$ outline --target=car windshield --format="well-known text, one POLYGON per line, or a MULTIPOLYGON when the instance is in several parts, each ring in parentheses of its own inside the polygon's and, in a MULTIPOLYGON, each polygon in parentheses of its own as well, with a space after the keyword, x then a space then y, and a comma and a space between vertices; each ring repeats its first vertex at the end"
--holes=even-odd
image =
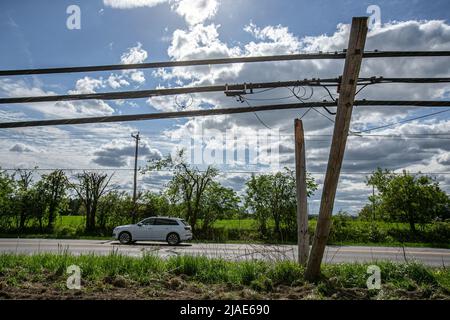
POLYGON ((188 226, 187 222, 183 219, 180 219, 181 222, 186 226, 188 226))

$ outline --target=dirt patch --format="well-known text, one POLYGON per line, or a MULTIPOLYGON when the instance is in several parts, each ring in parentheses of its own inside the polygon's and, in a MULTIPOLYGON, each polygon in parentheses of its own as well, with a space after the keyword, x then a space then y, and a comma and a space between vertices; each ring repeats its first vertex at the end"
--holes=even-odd
POLYGON ((227 284, 203 284, 176 276, 170 278, 150 281, 145 284, 140 284, 122 276, 106 277, 100 281, 83 281, 81 290, 70 290, 66 288, 65 280, 48 277, 41 281, 27 280, 12 284, 7 282, 5 277, 0 277, 0 299, 26 299, 41 300, 50 299, 55 300, 62 299, 93 300, 97 299, 106 300, 116 299, 135 300, 161 299, 168 300, 184 299, 189 300, 220 299, 293 299, 297 300, 304 299, 342 299, 346 300, 371 299, 450 299, 449 295, 441 292, 429 293, 423 290, 410 291, 386 287, 379 291, 375 292, 359 288, 329 288, 307 283, 291 286, 281 285, 272 287, 270 291, 256 290, 246 286, 227 284))

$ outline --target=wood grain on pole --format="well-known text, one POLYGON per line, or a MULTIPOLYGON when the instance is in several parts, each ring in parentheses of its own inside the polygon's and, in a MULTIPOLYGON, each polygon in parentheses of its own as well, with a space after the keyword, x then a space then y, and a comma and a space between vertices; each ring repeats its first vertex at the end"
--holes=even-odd
POLYGON ((331 223, 331 219, 338 182, 347 139, 357 84, 357 80, 359 75, 363 54, 368 29, 367 24, 367 17, 353 17, 352 22, 341 85, 340 87, 337 111, 332 141, 328 163, 323 189, 319 214, 311 251, 305 273, 305 278, 310 281, 316 281, 320 274, 320 268, 329 234, 331 223))
POLYGON ((298 247, 298 260, 299 264, 306 265, 308 257, 309 251, 308 219, 307 206, 307 196, 306 173, 305 148, 303 127, 302 120, 298 119, 295 119, 295 140, 296 186, 297 208, 297 225, 298 247))

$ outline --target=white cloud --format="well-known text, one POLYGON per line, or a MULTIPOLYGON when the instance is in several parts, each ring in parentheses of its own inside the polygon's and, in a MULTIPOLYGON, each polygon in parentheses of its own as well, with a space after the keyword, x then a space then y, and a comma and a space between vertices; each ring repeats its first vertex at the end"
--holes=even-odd
POLYGON ((34 152, 37 150, 31 146, 26 145, 22 143, 16 143, 16 144, 12 146, 9 150, 9 151, 14 152, 20 153, 29 152, 34 152))
MULTIPOLYGON (((349 25, 340 24, 333 33, 300 38, 285 26, 257 26, 249 23, 244 30, 253 36, 252 41, 237 45, 220 40, 219 25, 189 24, 186 30, 175 30, 168 51, 169 57, 173 60, 202 59, 222 57, 285 54, 299 52, 335 51, 346 48, 349 34, 349 25)), ((342 72, 343 61, 317 60, 188 67, 155 70, 152 75, 161 81, 160 87, 168 87, 180 84, 190 86, 223 83, 256 82, 310 78, 338 77, 342 72)), ((398 139, 349 137, 343 171, 350 172, 370 171, 378 166, 427 172, 450 172, 448 139, 398 139)), ((369 34, 366 50, 450 50, 450 26, 442 21, 407 21, 386 24, 369 34)), ((364 61, 361 71, 361 76, 429 77, 448 76, 450 69, 449 58, 368 59, 364 61)), ((264 126, 252 114, 190 119, 186 122, 180 121, 175 130, 169 129, 160 136, 173 134, 178 137, 189 136, 194 125, 223 130, 231 128, 239 128, 243 135, 252 135, 255 130, 264 126)), ((446 85, 378 85, 366 88, 357 98, 398 99, 436 99, 447 97, 449 91, 446 85)), ((352 129, 361 129, 393 122, 418 114, 418 108, 357 107, 354 111, 351 125, 352 129)), ((357 210, 371 191, 363 185, 364 175, 343 175, 340 184, 336 207, 346 207, 357 210)), ((442 116, 406 124, 378 131, 375 133, 399 135, 435 132, 444 133, 450 132, 450 121, 442 116)), ((113 89, 142 81, 141 75, 118 73, 104 79, 81 78, 76 84, 74 90, 91 92, 110 85, 113 89)), ((331 136, 319 138, 307 137, 307 164, 309 170, 324 172, 328 158, 331 136)), ((281 130, 288 135, 292 133, 293 119, 302 114, 302 110, 259 112, 259 117, 271 127, 281 130)), ((43 112, 56 112, 65 116, 78 112, 111 111, 108 105, 91 107, 84 111, 79 104, 66 103, 68 105, 36 104, 34 108, 43 112)), ((304 118, 305 134, 332 134, 333 123, 311 110, 304 118)), ((3 79, 0 88, 9 96, 55 94, 41 88, 28 86, 23 83, 3 79)), ((196 94, 192 108, 201 108, 203 102, 218 108, 242 105, 221 93, 209 94, 196 94)), ((139 42, 122 55, 121 63, 133 63, 146 61, 147 53, 139 42)), ((162 111, 176 110, 173 97, 155 97, 147 100, 149 104, 162 111)), ((293 165, 292 136, 283 137, 284 150, 282 157, 286 164, 293 165)), ((258 99, 282 97, 290 94, 288 90, 282 89, 247 96, 258 99)), ((329 99, 321 88, 316 88, 313 100, 329 99)), ((231 186, 242 188, 242 181, 237 176, 235 180, 229 179, 231 186)), ((107 150, 106 145, 89 145, 90 151, 107 150)), ((263 101, 250 101, 252 105, 271 103, 263 101)), ((84 159, 77 158, 84 165, 94 158, 84 159)), ((171 142, 164 145, 165 151, 175 144, 171 142)), ((313 200, 319 200, 321 192, 317 192, 313 200)), ((323 181, 323 175, 316 175, 318 181, 323 181)), ((287 99, 282 102, 294 102, 296 99, 287 99)), ((64 157, 60 156, 58 161, 64 163, 64 157)), ((76 168, 75 158, 72 163, 76 168)))
POLYGON ((113 89, 117 89, 123 86, 127 86, 131 84, 130 83, 122 77, 118 75, 114 74, 112 74, 108 77, 107 81, 108 85, 113 89))
POLYGON ((138 42, 136 46, 134 47, 128 48, 128 51, 122 54, 121 57, 121 63, 124 64, 131 64, 140 63, 144 62, 147 58, 148 54, 146 50, 142 49, 142 43, 138 42))
POLYGON ((141 84, 145 82, 145 77, 143 72, 141 71, 135 71, 130 73, 130 79, 135 82, 141 84))
MULTIPOLYGON (((44 118, 55 117, 61 117, 80 116, 80 114, 84 116, 95 115, 109 115, 115 111, 107 103, 101 100, 87 100, 85 101, 71 101, 49 102, 25 104, 21 104, 19 108, 23 108, 37 112, 44 118)), ((33 86, 22 80, 15 81, 7 78, 5 79, 0 79, 0 91, 3 95, 12 97, 17 96, 32 96, 55 95, 56 93, 52 91, 47 91, 39 87, 33 86)), ((68 94, 87 93, 94 93, 95 89, 103 86, 103 80, 84 77, 76 82, 74 90, 69 90, 68 94)))
POLYGON ((296 36, 289 32, 288 28, 280 25, 274 26, 267 26, 262 29, 251 23, 243 28, 245 31, 251 34, 257 39, 262 40, 259 43, 251 42, 245 45, 246 52, 253 55, 271 55, 279 53, 286 54, 296 52, 301 48, 301 43, 296 36))
POLYGON ((91 78, 87 76, 84 76, 86 77, 77 80, 75 86, 75 90, 69 90, 69 94, 86 94, 95 93, 96 88, 97 89, 105 86, 102 78, 98 79, 91 78))
MULTIPOLYGON (((300 52, 339 51, 346 48, 349 34, 349 25, 340 24, 334 33, 300 38, 281 25, 259 27, 251 23, 243 29, 254 37, 253 41, 237 46, 219 40, 219 25, 197 25, 186 30, 175 30, 168 52, 169 56, 175 60, 212 58, 219 57, 285 54, 300 52)), ((370 171, 380 166, 396 169, 405 168, 412 171, 449 171, 446 140, 418 139, 406 139, 360 138, 350 137, 343 170, 350 172, 370 171)), ((233 65, 167 69, 157 71, 152 74, 167 82, 183 78, 184 85, 204 85, 220 83, 258 82, 310 78, 338 77, 342 73, 343 61, 319 60, 237 64, 233 65)), ((369 34, 366 50, 450 50, 449 25, 442 21, 406 21, 386 24, 376 31, 369 34)), ((447 76, 450 72, 449 58, 410 59, 366 59, 361 70, 361 76, 430 77, 447 76)), ((366 88, 357 98, 380 99, 407 99, 434 100, 447 97, 449 89, 447 85, 378 85, 366 88)), ((192 119, 165 133, 180 137, 192 135, 192 127, 201 125, 205 128, 224 130, 234 127, 241 128, 248 136, 256 128, 262 128, 262 124, 251 114, 198 118, 192 119)), ((419 108, 357 107, 354 112, 351 127, 356 130, 402 120, 418 113, 419 108)), ((375 132, 379 134, 392 134, 397 135, 432 132, 450 132, 450 122, 433 118, 428 121, 419 121, 375 132)), ((307 141, 307 162, 310 170, 325 172, 331 138, 312 138, 307 141)), ((340 206, 345 205, 345 200, 364 202, 370 190, 356 190, 364 187, 364 175, 344 176, 341 181, 345 187, 339 194, 340 206)), ((269 126, 287 133, 292 132, 292 120, 304 111, 279 111, 257 113, 269 126)), ((333 123, 311 110, 304 120, 306 134, 332 134, 333 123)), ((236 105, 235 101, 221 93, 196 95, 197 102, 205 99, 214 106, 219 107, 236 105)), ((247 96, 257 99, 288 96, 290 92, 282 88, 265 93, 247 96)), ((327 92, 317 87, 312 100, 329 99, 327 92)), ((160 109, 173 110, 173 104, 164 97, 159 104, 160 109)), ((282 154, 283 160, 292 167, 293 154, 282 154)), ((292 138, 287 138, 282 142, 292 146, 292 138)), ((252 105, 274 102, 250 101, 252 105)), ((360 206, 356 204, 349 206, 353 211, 360 206)), ((294 98, 282 102, 295 102, 294 98)), ((320 200, 320 191, 315 197, 320 200)), ((155 97, 148 101, 153 104, 155 97)))
MULTIPOLYGON (((130 164, 135 152, 135 146, 128 140, 113 140, 112 142, 105 145, 100 149, 94 152, 93 162, 102 166, 121 167, 126 166, 130 164)), ((150 148, 148 144, 143 140, 139 149, 139 154, 142 160, 144 157, 146 160, 155 159, 161 159, 162 155, 160 151, 154 148, 150 148)))
POLYGON ((207 20, 215 16, 217 12, 219 4, 217 0, 175 0, 172 6, 172 8, 176 13, 185 18, 186 21, 190 26, 205 22, 207 20))
MULTIPOLYGON (((147 59, 148 55, 147 51, 141 47, 142 45, 139 41, 136 46, 129 48, 126 52, 121 55, 121 64, 132 64, 143 63, 147 59)), ((121 73, 125 76, 128 76, 132 81, 139 84, 143 84, 145 81, 145 77, 143 71, 137 70, 126 70, 121 73)))
POLYGON ((159 4, 167 2, 167 0, 103 0, 103 4, 106 6, 118 9, 126 9, 144 7, 153 7, 159 4))
POLYGON ((110 7, 117 9, 127 9, 143 7, 153 7, 160 4, 166 3, 170 4, 170 9, 185 19, 186 23, 191 26, 204 22, 209 19, 213 18, 216 14, 218 10, 219 4, 219 0, 103 0, 104 5, 110 7))

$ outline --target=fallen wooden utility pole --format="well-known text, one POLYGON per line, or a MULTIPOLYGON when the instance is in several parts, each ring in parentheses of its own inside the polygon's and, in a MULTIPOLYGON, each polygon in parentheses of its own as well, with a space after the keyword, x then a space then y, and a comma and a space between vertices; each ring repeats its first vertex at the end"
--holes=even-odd
POLYGON ((296 185, 297 211, 297 226, 298 248, 298 260, 299 264, 306 265, 308 257, 309 251, 308 219, 307 206, 307 195, 306 172, 305 150, 304 135, 302 120, 296 118, 294 123, 295 131, 295 141, 296 185))
POLYGON ((368 17, 354 17, 352 22, 348 46, 340 89, 337 110, 333 135, 329 158, 323 189, 319 214, 312 247, 305 273, 305 278, 310 281, 316 281, 320 274, 320 268, 329 234, 334 201, 347 139, 359 73, 363 56, 364 48, 368 29, 367 25, 368 17))

